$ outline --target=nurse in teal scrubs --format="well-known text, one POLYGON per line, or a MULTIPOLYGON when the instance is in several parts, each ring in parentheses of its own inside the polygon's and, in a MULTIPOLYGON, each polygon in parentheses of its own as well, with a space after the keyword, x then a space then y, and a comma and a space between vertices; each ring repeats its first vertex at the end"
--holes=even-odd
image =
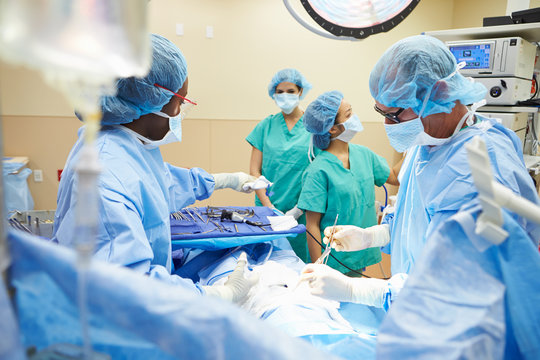
MULTIPOLYGON (((312 87, 301 73, 294 69, 283 69, 275 74, 268 87, 268 93, 282 111, 267 117, 258 124, 246 139, 252 147, 250 166, 250 173, 256 177, 263 175, 273 183, 269 197, 264 190, 257 190, 255 202, 258 206, 274 207, 279 210, 295 217, 301 224, 306 222, 301 210, 296 207, 301 188, 301 181, 303 173, 309 164, 307 153, 311 136, 306 130, 303 124, 303 111, 299 107, 299 102, 312 87)), ((294 238, 289 238, 292 247, 297 255, 305 262, 309 259, 305 235, 299 235, 294 238)))
MULTIPOLYGON (((297 206, 307 212, 307 229, 320 242, 325 228, 333 225, 337 214, 339 214, 338 224, 354 225, 365 228, 377 224, 375 205, 375 186, 381 186, 386 183, 398 186, 396 169, 390 169, 385 159, 363 146, 349 143, 357 132, 363 131, 363 127, 357 115, 353 113, 351 105, 343 98, 343 94, 337 91, 332 91, 323 94, 308 106, 304 118, 304 125, 309 132, 313 134, 313 144, 323 151, 317 155, 305 173, 301 192, 297 206)), ((381 256, 379 247, 353 252, 336 252, 332 250, 333 255, 350 268, 356 270, 380 262, 381 256)), ((308 243, 311 260, 315 261, 321 254, 321 247, 308 234, 308 243)), ((327 265, 344 273, 351 271, 340 264, 334 258, 329 257, 327 265)))

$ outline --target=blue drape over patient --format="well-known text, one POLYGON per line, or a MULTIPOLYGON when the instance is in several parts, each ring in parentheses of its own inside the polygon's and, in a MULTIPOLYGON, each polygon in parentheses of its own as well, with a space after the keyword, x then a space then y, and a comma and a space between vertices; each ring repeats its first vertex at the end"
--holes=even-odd
MULTIPOLYGON (((229 359, 233 360, 254 359, 336 359, 332 355, 315 348, 304 341, 292 338, 281 331, 251 316, 230 303, 210 296, 205 296, 180 289, 177 285, 171 285, 136 273, 130 270, 100 261, 92 261, 86 274, 90 328, 90 336, 95 350, 111 355, 112 359, 157 359, 161 360, 178 359, 229 359)), ((12 231, 8 240, 13 264, 11 268, 11 285, 16 288, 15 301, 17 305, 19 322, 24 346, 34 345, 39 350, 52 344, 63 343, 81 344, 79 316, 77 305, 77 255, 73 250, 47 242, 24 233, 12 231)))
POLYGON ((497 246, 475 234, 475 222, 480 210, 477 206, 453 216, 435 230, 428 239, 421 258, 417 263, 399 297, 392 306, 380 329, 377 346, 378 357, 384 359, 511 359, 540 359, 540 351, 540 255, 538 251, 538 231, 540 226, 534 226, 534 238, 522 227, 523 219, 504 211, 504 228, 510 235, 504 242, 497 246))

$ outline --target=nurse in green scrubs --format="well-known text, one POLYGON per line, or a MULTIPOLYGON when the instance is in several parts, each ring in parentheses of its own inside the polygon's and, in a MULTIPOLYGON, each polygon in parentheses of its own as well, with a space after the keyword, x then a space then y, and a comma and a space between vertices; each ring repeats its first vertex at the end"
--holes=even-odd
MULTIPOLYGON (((281 111, 263 119, 245 139, 252 147, 250 166, 250 174, 257 177, 263 175, 273 183, 269 197, 264 190, 257 190, 255 202, 258 206, 274 207, 288 215, 292 215, 301 223, 305 224, 305 215, 296 207, 301 188, 301 181, 303 173, 309 164, 307 153, 311 136, 306 130, 302 122, 303 111, 299 106, 300 101, 312 87, 300 72, 294 69, 283 69, 275 74, 268 87, 268 94, 274 100, 281 111)), ((305 262, 309 259, 305 234, 289 239, 291 245, 296 254, 305 262)))
MULTIPOLYGON (((332 91, 323 94, 308 106, 304 118, 304 125, 309 132, 313 134, 313 144, 323 151, 317 155, 305 173, 302 189, 297 206, 307 212, 307 229, 320 242, 325 228, 333 225, 337 214, 339 214, 338 225, 354 225, 365 228, 377 224, 375 205, 375 186, 381 186, 385 183, 398 185, 396 169, 390 169, 385 159, 363 146, 349 143, 356 133, 362 131, 363 127, 358 117, 352 111, 351 105, 343 98, 343 94, 337 91, 332 91)), ((334 256, 351 269, 358 270, 381 261, 380 248, 371 248, 354 252, 332 252, 334 256)), ((308 234, 308 243, 311 260, 315 261, 321 254, 321 247, 308 234)), ((344 273, 351 271, 340 264, 333 258, 329 256, 327 265, 344 273)))

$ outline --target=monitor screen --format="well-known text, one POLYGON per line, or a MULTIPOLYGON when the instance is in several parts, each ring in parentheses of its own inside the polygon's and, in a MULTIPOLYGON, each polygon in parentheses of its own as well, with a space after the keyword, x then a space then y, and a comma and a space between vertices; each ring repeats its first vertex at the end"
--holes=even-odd
POLYGON ((465 62, 467 65, 462 69, 490 69, 490 63, 491 65, 490 57, 492 53, 493 48, 491 43, 484 43, 482 44, 456 45, 449 46, 450 50, 458 62, 465 62))

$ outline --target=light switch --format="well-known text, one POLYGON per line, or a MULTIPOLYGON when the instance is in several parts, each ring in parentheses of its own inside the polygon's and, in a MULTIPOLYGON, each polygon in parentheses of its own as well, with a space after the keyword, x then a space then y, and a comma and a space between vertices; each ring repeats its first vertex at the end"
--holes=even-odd
POLYGON ((176 26, 176 35, 180 36, 184 35, 184 25, 180 23, 177 23, 176 26))
POLYGON ((206 26, 206 37, 209 38, 213 38, 214 36, 214 31, 213 26, 206 26))
POLYGON ((34 176, 34 181, 37 182, 42 182, 43 180, 43 174, 42 170, 33 170, 34 176))

